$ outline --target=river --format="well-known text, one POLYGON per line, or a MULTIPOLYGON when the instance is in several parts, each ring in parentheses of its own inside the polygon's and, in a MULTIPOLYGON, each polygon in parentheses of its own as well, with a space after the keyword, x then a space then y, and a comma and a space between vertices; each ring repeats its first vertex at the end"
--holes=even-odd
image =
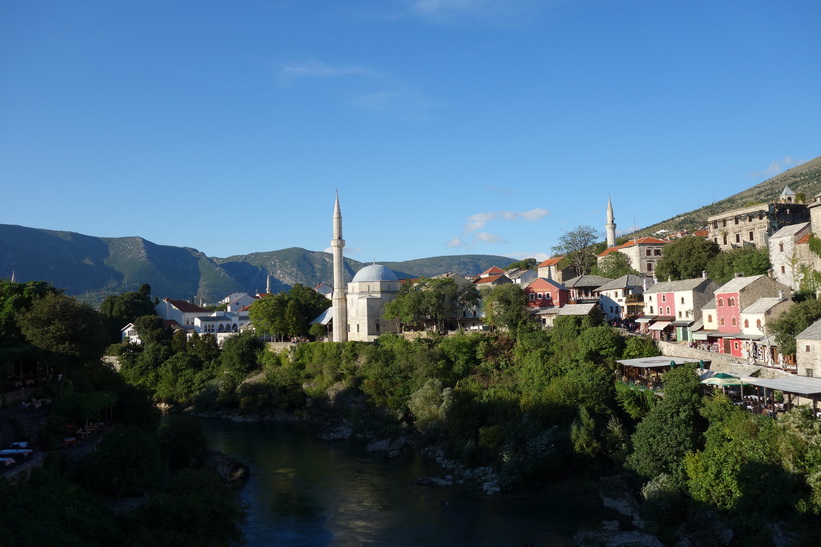
POLYGON ((319 545, 573 545, 572 537, 577 531, 601 528, 601 521, 618 518, 613 511, 603 508, 597 495, 590 493, 575 495, 568 486, 517 496, 497 495, 489 496, 461 487, 427 487, 413 484, 414 478, 444 475, 440 467, 416 454, 391 460, 383 456, 365 453, 363 441, 319 441, 313 428, 304 424, 251 423, 214 419, 203 419, 210 447, 239 458, 251 467, 251 477, 241 491, 241 498, 247 507, 248 519, 244 529, 249 546, 276 545, 310 546, 319 545))

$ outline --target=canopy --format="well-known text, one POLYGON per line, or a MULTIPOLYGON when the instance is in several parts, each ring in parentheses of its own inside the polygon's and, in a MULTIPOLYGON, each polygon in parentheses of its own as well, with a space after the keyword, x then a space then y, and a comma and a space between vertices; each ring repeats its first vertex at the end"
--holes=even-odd
POLYGON ((662 330, 668 326, 669 326, 671 322, 667 321, 658 321, 649 326, 649 330, 662 330))
POLYGON ((751 385, 747 382, 743 382, 740 378, 724 373, 716 373, 709 377, 702 380, 701 383, 707 385, 712 385, 722 387, 736 385, 751 385))

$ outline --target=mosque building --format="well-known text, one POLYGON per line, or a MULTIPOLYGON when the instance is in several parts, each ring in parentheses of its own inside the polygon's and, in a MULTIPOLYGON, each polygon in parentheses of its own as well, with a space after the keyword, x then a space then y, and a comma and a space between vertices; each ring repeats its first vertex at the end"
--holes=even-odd
POLYGON ((380 335, 387 332, 399 332, 399 320, 387 320, 383 318, 385 305, 396 297, 399 291, 400 283, 393 271, 383 265, 375 264, 366 266, 357 272, 349 284, 345 285, 344 276, 343 251, 345 243, 342 237, 342 218, 338 195, 335 202, 333 221, 333 237, 331 244, 333 255, 334 284, 332 302, 332 326, 334 342, 357 341, 373 341, 380 335))

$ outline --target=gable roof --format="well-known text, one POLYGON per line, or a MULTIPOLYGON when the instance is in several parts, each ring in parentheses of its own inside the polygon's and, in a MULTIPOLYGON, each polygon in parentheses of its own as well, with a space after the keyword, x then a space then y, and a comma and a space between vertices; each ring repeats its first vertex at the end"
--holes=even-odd
POLYGON ((587 287, 592 287, 597 288, 610 282, 610 279, 599 276, 587 274, 573 278, 565 282, 565 286, 568 288, 587 287))
POLYGON ((184 313, 211 313, 206 309, 201 307, 190 303, 184 300, 180 300, 166 298, 162 300, 170 304, 180 311, 184 313))
POLYGON ((738 277, 732 279, 724 285, 719 288, 715 291, 716 294, 731 293, 738 292, 759 279, 765 277, 764 275, 755 275, 757 276, 738 277))
POLYGON ((538 268, 551 266, 554 265, 558 264, 564 257, 556 257, 552 258, 549 258, 546 260, 537 265, 538 268))
POLYGON ((740 311, 743 314, 760 313, 764 313, 771 309, 781 302, 785 302, 786 298, 774 297, 764 297, 759 299, 746 308, 740 311))
POLYGON ((599 305, 595 303, 589 303, 587 304, 570 304, 565 306, 561 308, 558 314, 559 316, 570 315, 589 315, 594 308, 599 305))
POLYGON ((676 292, 683 291, 689 291, 708 286, 712 281, 711 279, 702 277, 688 279, 664 282, 661 282, 647 289, 646 293, 676 292))
POLYGON ((785 226, 774 233, 769 239, 784 237, 793 237, 809 226, 809 222, 804 222, 802 223, 794 224, 785 226))
POLYGON ((550 286, 557 288, 555 289, 567 291, 567 287, 556 281, 552 279, 542 278, 536 278, 527 285, 525 289, 537 290, 541 287, 550 286))
POLYGON ((596 291, 603 291, 620 289, 632 287, 643 287, 646 281, 648 287, 654 283, 652 278, 646 276, 631 274, 627 274, 611 281, 597 288, 596 291))
POLYGON ((813 323, 808 327, 800 333, 796 335, 796 339, 815 340, 821 340, 821 318, 813 323))
POLYGON ((496 266, 492 266, 492 267, 481 273, 480 276, 500 275, 505 273, 505 271, 500 268, 496 266))
POLYGON ((510 281, 503 273, 499 275, 494 275, 482 277, 474 281, 474 284, 491 284, 501 280, 506 279, 510 281))

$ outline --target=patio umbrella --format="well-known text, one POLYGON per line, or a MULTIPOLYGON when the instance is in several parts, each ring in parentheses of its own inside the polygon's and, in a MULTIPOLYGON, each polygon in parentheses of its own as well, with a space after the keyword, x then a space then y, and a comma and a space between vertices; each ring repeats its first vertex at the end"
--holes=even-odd
POLYGON ((741 386, 750 384, 746 382, 742 382, 739 378, 725 373, 717 373, 701 381, 701 384, 718 386, 723 387, 736 385, 741 386))

